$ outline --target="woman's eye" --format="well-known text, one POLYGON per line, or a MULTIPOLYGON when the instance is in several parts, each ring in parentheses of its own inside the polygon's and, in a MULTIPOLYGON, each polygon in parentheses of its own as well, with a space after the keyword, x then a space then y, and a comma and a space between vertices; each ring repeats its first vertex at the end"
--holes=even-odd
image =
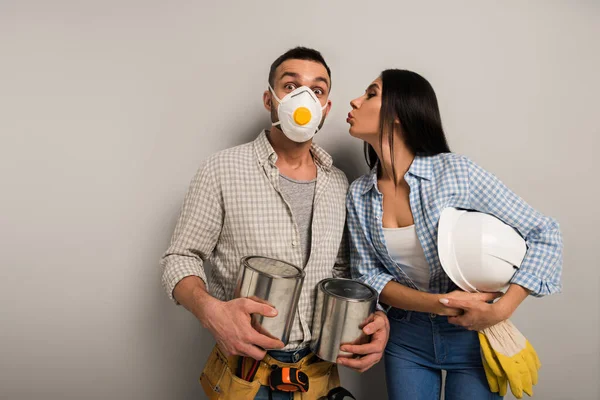
POLYGON ((377 94, 373 93, 367 93, 367 99, 369 99, 375 96, 377 94))

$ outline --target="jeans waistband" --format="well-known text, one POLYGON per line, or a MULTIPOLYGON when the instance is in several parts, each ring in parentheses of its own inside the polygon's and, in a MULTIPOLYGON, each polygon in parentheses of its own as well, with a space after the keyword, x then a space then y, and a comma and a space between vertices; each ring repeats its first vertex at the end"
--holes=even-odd
POLYGON ((308 346, 303 348, 295 350, 290 351, 276 350, 271 350, 266 353, 272 357, 278 361, 286 363, 295 363, 306 356, 312 352, 308 346))
POLYGON ((392 307, 388 311, 388 317, 409 321, 413 318, 424 320, 435 320, 439 322, 447 322, 447 317, 439 315, 433 313, 429 313, 414 311, 410 311, 392 307))

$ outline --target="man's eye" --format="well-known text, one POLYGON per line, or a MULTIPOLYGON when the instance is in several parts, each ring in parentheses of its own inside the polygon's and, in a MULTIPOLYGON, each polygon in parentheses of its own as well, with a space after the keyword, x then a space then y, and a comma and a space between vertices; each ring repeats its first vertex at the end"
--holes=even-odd
POLYGON ((287 90, 288 90, 292 91, 296 89, 295 85, 291 84, 287 84, 283 87, 287 90))
POLYGON ((313 90, 316 95, 323 95, 324 93, 324 91, 323 90, 319 88, 317 88, 313 89, 313 90))

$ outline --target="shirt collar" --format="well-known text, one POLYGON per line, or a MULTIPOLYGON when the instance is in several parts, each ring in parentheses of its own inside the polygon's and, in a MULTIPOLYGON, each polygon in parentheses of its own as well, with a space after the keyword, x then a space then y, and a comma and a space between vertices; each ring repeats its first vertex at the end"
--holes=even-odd
MULTIPOLYGON (((276 153, 269 141, 267 135, 267 133, 264 129, 254 141, 254 147, 260 166, 264 165, 269 159, 274 165, 278 158, 276 153)), ((310 151, 316 164, 326 171, 331 169, 333 162, 332 157, 322 148, 314 143, 312 143, 311 146, 310 151)))
POLYGON ((376 162, 374 166, 370 171, 365 180, 359 182, 363 185, 360 189, 360 193, 364 195, 365 194, 374 187, 377 187, 377 176, 378 162, 376 162))
MULTIPOLYGON (((433 162, 431 157, 420 155, 416 155, 407 173, 421 179, 430 180, 432 179, 433 169, 433 162)), ((376 162, 375 166, 370 171, 366 180, 363 181, 360 191, 363 195, 374 187, 377 187, 377 171, 379 162, 376 162)))
POLYGON ((433 171, 433 160, 431 156, 416 155, 408 171, 408 173, 420 178, 427 180, 432 180, 433 171))

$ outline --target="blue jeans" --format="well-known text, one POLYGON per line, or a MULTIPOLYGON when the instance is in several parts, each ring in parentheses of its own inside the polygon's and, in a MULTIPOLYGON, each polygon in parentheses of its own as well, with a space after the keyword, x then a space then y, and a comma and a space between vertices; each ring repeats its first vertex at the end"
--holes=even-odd
MULTIPOLYGON (((310 353, 310 349, 307 347, 294 351, 280 351, 276 350, 268 351, 268 354, 275 359, 281 362, 290 363, 295 363, 310 353)), ((257 400, 293 400, 293 392, 289 392, 271 391, 270 387, 266 386, 261 386, 257 394, 254 399, 257 400), (269 392, 271 392, 271 397, 269 397, 269 392)))
POLYGON ((490 391, 482 364, 479 341, 477 333, 449 323, 446 317, 391 308, 388 314, 390 325, 390 337, 385 352, 385 369, 388 395, 391 400, 439 400, 442 388, 442 370, 446 371, 445 400, 458 400, 503 399, 497 394, 490 391))

